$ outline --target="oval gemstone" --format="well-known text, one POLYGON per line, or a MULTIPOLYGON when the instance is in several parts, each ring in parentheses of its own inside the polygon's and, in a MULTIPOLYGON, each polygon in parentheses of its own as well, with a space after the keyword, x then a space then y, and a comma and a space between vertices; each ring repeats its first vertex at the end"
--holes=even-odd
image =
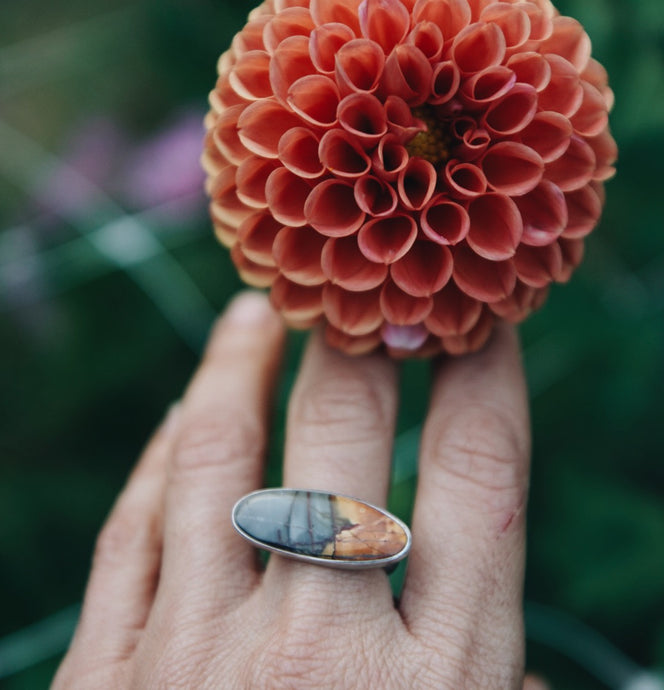
POLYGON ((384 567, 404 558, 409 550, 411 538, 407 526, 386 511, 361 501, 341 495, 322 492, 280 488, 258 491, 241 498, 233 509, 233 524, 240 534, 259 547, 294 558, 336 567, 384 567))

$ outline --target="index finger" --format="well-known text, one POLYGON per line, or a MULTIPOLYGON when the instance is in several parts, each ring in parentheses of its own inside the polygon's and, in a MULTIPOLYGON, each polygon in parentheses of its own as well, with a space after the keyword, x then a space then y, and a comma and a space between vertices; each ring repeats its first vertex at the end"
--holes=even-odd
POLYGON ((446 361, 437 373, 433 388, 429 413, 423 434, 419 482, 413 520, 413 541, 407 582, 402 599, 402 612, 412 632, 438 630, 443 637, 454 633, 457 648, 485 644, 499 648, 501 639, 510 644, 520 645, 525 531, 524 516, 527 496, 530 443, 527 395, 517 337, 511 327, 503 324, 498 327, 486 348, 479 353, 446 361))

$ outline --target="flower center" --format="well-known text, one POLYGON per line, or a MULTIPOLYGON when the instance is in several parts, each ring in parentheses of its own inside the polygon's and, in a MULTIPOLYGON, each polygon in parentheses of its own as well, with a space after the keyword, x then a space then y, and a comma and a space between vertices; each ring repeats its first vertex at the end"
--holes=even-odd
POLYGON ((450 156, 449 149, 451 138, 444 121, 439 120, 432 106, 424 105, 413 109, 413 115, 425 123, 426 129, 418 133, 406 144, 406 148, 411 157, 418 156, 430 162, 434 165, 447 162, 450 156))

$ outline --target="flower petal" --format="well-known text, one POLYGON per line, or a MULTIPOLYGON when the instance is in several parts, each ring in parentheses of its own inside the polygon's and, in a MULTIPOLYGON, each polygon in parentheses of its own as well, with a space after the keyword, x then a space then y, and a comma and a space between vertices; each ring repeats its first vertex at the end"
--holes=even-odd
POLYGON ((519 52, 511 56, 505 65, 512 70, 516 75, 517 82, 531 85, 538 93, 546 88, 550 82, 552 70, 550 64, 541 54, 534 52, 519 52))
POLYGON ((418 324, 409 326, 399 326, 389 323, 385 323, 381 329, 381 335, 384 342, 390 350, 390 355, 396 357, 403 355, 408 356, 421 348, 427 340, 429 336, 429 332, 422 324, 418 324))
POLYGON ((452 58, 464 76, 480 72, 488 67, 500 64, 505 55, 506 45, 505 37, 499 27, 495 24, 487 24, 478 22, 467 27, 458 34, 452 43, 451 50, 452 58))
POLYGON ((467 210, 457 202, 443 195, 436 195, 423 210, 420 217, 420 226, 422 231, 430 240, 441 245, 454 245, 465 239, 470 227, 470 221, 467 210))
POLYGON ((437 181, 437 174, 433 165, 428 161, 419 157, 411 157, 404 169, 399 174, 397 180, 397 187, 399 198, 403 206, 409 210, 418 210, 423 208, 433 196, 437 181))
POLYGON ((305 36, 293 36, 282 41, 272 56, 270 64, 270 81, 274 94, 279 101, 286 103, 288 92, 292 84, 302 77, 317 73, 309 54, 309 38, 305 36))
POLYGON ((223 156, 233 164, 238 165, 246 158, 250 155, 240 135, 238 128, 238 124, 241 118, 246 117, 246 111, 253 107, 243 104, 230 107, 220 114, 216 121, 214 129, 212 131, 213 141, 223 156))
POLYGON ((330 324, 328 324, 325 330, 325 339, 330 346, 339 350, 349 355, 357 356, 366 354, 376 349, 382 343, 382 338, 380 330, 361 336, 351 336, 335 327, 330 324))
POLYGON ((393 263, 405 255, 412 246, 417 236, 417 225, 412 217, 401 214, 396 214, 390 217, 374 218, 363 225, 358 234, 358 244, 362 252, 368 259, 377 263, 389 264, 393 263))
POLYGON ((308 37, 313 29, 314 25, 311 15, 308 9, 304 7, 289 7, 274 15, 265 26, 263 33, 263 40, 266 50, 270 53, 274 53, 282 41, 292 36, 300 35, 308 37))
POLYGON ((563 263, 560 273, 555 278, 555 282, 567 282, 570 278, 574 271, 582 261, 584 254, 584 243, 582 239, 571 239, 561 238, 557 241, 562 251, 563 263))
POLYGON ((564 238, 574 239, 584 237, 591 232, 598 222, 602 211, 602 200, 593 186, 589 184, 577 190, 569 192, 564 195, 567 207, 569 218, 567 226, 562 234, 564 238))
POLYGON ((417 0, 412 11, 413 24, 427 19, 436 24, 446 40, 455 36, 469 24, 472 15, 467 0, 417 0))
POLYGON ((590 39, 580 23, 572 17, 558 16, 553 19, 553 31, 550 37, 541 44, 540 49, 543 54, 551 53, 562 56, 575 67, 578 72, 583 72, 589 62, 591 51, 591 43, 590 39))
POLYGON ((356 180, 354 190, 355 199, 361 210, 374 217, 380 217, 389 215, 396 209, 398 202, 397 195, 393 187, 377 177, 369 175, 365 175, 356 180))
POLYGON ((483 126, 493 135, 499 137, 512 135, 524 129, 533 120, 538 108, 538 95, 534 88, 527 84, 517 83, 507 95, 490 105, 482 119, 483 126))
POLYGON ((595 136, 601 133, 608 125, 608 113, 604 97, 600 91, 586 81, 582 81, 581 84, 584 94, 580 107, 571 119, 571 123, 578 134, 585 136, 595 136))
POLYGON ((355 38, 354 32, 347 25, 339 23, 329 23, 316 27, 311 34, 309 44, 309 50, 312 61, 316 68, 321 73, 330 75, 335 73, 336 56, 343 45, 355 38))
POLYGON ((454 265, 453 278, 457 286, 467 294, 479 300, 489 302, 503 299, 511 293, 516 282, 516 272, 513 262, 509 260, 501 261, 491 261, 481 257, 475 251, 463 245, 459 245, 454 251, 454 265))
POLYGON ((269 77, 269 71, 270 57, 268 53, 260 50, 247 52, 238 59, 228 77, 229 84, 235 93, 248 100, 255 100, 271 96, 272 92, 269 77))
POLYGON ((352 135, 341 129, 333 129, 325 133, 320 142, 318 154, 324 167, 338 177, 357 178, 366 174, 371 166, 371 161, 362 147, 352 135))
POLYGON ((388 273, 386 265, 369 261, 360 251, 356 235, 345 237, 328 239, 322 253, 322 267, 327 278, 333 283, 352 292, 369 290, 379 286, 383 283, 388 273))
POLYGON ((337 121, 336 114, 339 103, 340 95, 337 87, 333 80, 323 75, 309 75, 299 79, 292 84, 288 91, 287 102, 293 111, 299 115, 309 126, 327 128, 334 126, 337 121))
POLYGON ((526 195, 514 199, 523 218, 524 228, 521 243, 532 246, 542 246, 553 242, 564 230, 568 221, 567 207, 564 195, 556 185, 547 180, 542 180, 538 186, 526 195))
POLYGON ((547 286, 560 274, 563 264, 562 252, 557 242, 553 242, 547 245, 535 247, 522 245, 518 248, 514 258, 514 262, 519 280, 528 285, 535 288, 541 288, 547 286))
POLYGON ((323 303, 326 317, 333 326, 352 336, 360 336, 367 335, 378 329, 382 324, 384 319, 380 307, 380 288, 364 292, 349 292, 338 286, 327 283, 323 291, 323 303))
POLYGON ((448 336, 443 338, 442 342, 444 350, 453 355, 458 355, 476 352, 483 347, 491 335, 495 322, 495 318, 489 310, 485 309, 480 316, 480 318, 473 328, 466 334, 458 336, 448 336))
POLYGON ((444 178, 450 195, 459 199, 472 199, 485 193, 487 188, 487 180, 485 174, 481 168, 472 163, 460 163, 457 159, 453 159, 447 162, 444 173, 444 178))
POLYGON ((263 266, 251 261, 244 253, 239 242, 231 248, 231 257, 235 265, 242 280, 253 287, 263 288, 270 287, 279 274, 277 268, 263 266))
POLYGON ((425 320, 425 324, 430 331, 440 337, 444 337, 456 335, 462 335, 470 331, 478 321, 482 312, 482 303, 463 292, 451 281, 440 291, 434 295, 433 300, 434 304, 430 313, 425 320))
POLYGON ((510 68, 500 65, 494 65, 476 73, 465 81, 461 90, 461 96, 466 106, 474 110, 478 109, 506 95, 512 88, 516 81, 516 75, 510 68))
POLYGON ((382 312, 387 322, 400 326, 411 326, 422 322, 431 311, 434 301, 429 297, 414 297, 401 290, 394 282, 387 280, 383 285, 380 296, 380 304, 382 312))
POLYGON ((423 131, 427 128, 422 121, 418 120, 414 117, 411 109, 405 101, 399 97, 394 95, 389 95, 385 101, 384 106, 387 120, 387 124, 390 134, 396 136, 400 142, 407 142, 419 132, 423 131))
POLYGON ((409 155, 406 149, 393 134, 389 134, 381 139, 378 145, 372 155, 372 161, 374 170, 379 177, 387 181, 392 181, 396 180, 400 172, 407 166, 409 159, 409 155))
POLYGON ((545 57, 551 68, 551 76, 548 86, 539 94, 539 110, 550 110, 558 112, 567 117, 571 117, 580 107, 584 94, 579 75, 575 67, 561 56, 548 53, 545 57))
POLYGON ((337 84, 344 95, 356 92, 374 92, 378 87, 385 63, 385 55, 377 44, 370 40, 364 39, 355 39, 344 44, 337 53, 335 63, 335 73, 337 84))
POLYGON ((542 178, 544 171, 544 163, 539 155, 530 147, 511 141, 505 141, 496 144, 488 149, 481 162, 483 172, 490 186, 496 191, 514 196, 522 195, 534 189, 542 178))
POLYGON ((615 169, 613 166, 617 157, 617 146, 607 127, 601 134, 594 137, 588 137, 585 141, 590 146, 594 153, 596 158, 596 168, 593 175, 593 179, 597 181, 604 181, 610 179, 615 173, 615 169))
POLYGON ((483 258, 493 261, 500 261, 513 256, 523 233, 523 222, 518 208, 511 198, 502 194, 486 194, 470 202, 468 209, 470 221, 470 227, 466 239, 470 247, 483 258))
POLYGON ((295 226, 301 226, 307 223, 305 216, 305 202, 311 190, 309 183, 286 168, 280 167, 273 171, 269 176, 266 183, 266 198, 271 211, 275 218, 284 225, 295 226))
POLYGON ((407 42, 413 45, 419 49, 431 63, 436 63, 440 58, 442 54, 444 43, 443 35, 441 29, 433 22, 427 20, 416 23, 407 38, 407 42))
POLYGON ((456 64, 450 60, 437 63, 432 72, 430 89, 431 95, 427 102, 432 105, 441 105, 450 101, 457 93, 461 79, 461 74, 456 64))
POLYGON ((311 0, 310 9, 314 21, 317 26, 330 23, 339 23, 347 25, 357 36, 361 35, 358 17, 358 7, 361 0, 311 0))
POLYGON ((236 122, 237 135, 246 149, 257 155, 267 158, 277 158, 279 141, 284 132, 294 127, 301 126, 302 122, 297 116, 287 110, 274 99, 264 99, 250 104, 240 115, 236 122), (269 127, 264 126, 266 122, 270 123, 269 127))
POLYGON ((533 311, 539 308, 545 300, 548 294, 548 286, 543 288, 537 289, 529 286, 524 283, 517 281, 516 287, 511 295, 504 299, 488 305, 493 313, 511 323, 518 323, 522 321, 533 311))
POLYGON ((570 144, 563 156, 546 165, 545 172, 545 177, 556 184, 562 191, 567 192, 579 189, 591 181, 596 169, 596 159, 594 151, 585 140, 575 134, 571 139, 570 144))
POLYGON ((253 262, 262 266, 275 267, 276 265, 272 249, 276 235, 282 229, 282 225, 269 213, 261 212, 252 215, 245 219, 239 227, 237 233, 238 240, 242 246, 242 250, 245 256, 253 262))
POLYGON ((270 299, 274 307, 286 318, 292 320, 309 322, 323 315, 323 286, 304 286, 290 281, 280 276, 274 283, 270 292, 270 299))
POLYGON ((340 126, 359 140, 365 146, 375 146, 387 132, 387 117, 382 103, 373 95, 366 93, 356 93, 346 96, 339 104, 337 114, 340 126))
POLYGON ((236 172, 235 179, 237 187, 236 193, 239 199, 248 206, 255 208, 265 208, 268 204, 265 194, 265 187, 267 179, 275 167, 274 161, 250 156, 241 163, 236 172))
POLYGON ((302 285, 318 285, 324 283, 327 279, 322 269, 321 262, 321 255, 326 239, 310 226, 285 227, 280 230, 274 241, 272 249, 275 260, 282 274, 292 281, 302 285))
POLYGON ((403 257, 390 266, 390 275, 397 286, 406 293, 414 297, 428 297, 438 292, 451 278, 453 267, 452 253, 445 247, 434 243, 419 239, 403 257))
POLYGON ((352 234, 358 230, 364 221, 365 215, 355 202, 353 186, 349 183, 336 179, 327 179, 316 185, 309 195, 304 206, 304 216, 307 222, 324 235, 331 237, 340 237, 352 234))
POLYGON ((500 28, 505 38, 506 46, 509 51, 524 45, 530 37, 531 27, 530 19, 527 13, 517 5, 511 5, 505 2, 496 2, 489 5, 483 9, 480 15, 480 20, 486 22, 494 23, 500 28))
POLYGON ((278 154, 280 162, 290 171, 301 177, 314 179, 321 176, 324 172, 324 166, 319 157, 318 151, 319 147, 319 140, 310 128, 296 127, 285 132, 280 139, 278 145, 278 154))
POLYGON ((380 91, 384 96, 395 95, 400 97, 412 106, 420 105, 428 99, 432 75, 432 67, 424 54, 416 46, 409 44, 400 44, 395 47, 386 60, 380 86, 380 91))
POLYGON ((380 46, 386 55, 390 53, 394 47, 404 39, 409 29, 410 23, 410 15, 405 6, 398 0, 363 0, 359 7, 359 19, 363 36, 380 46))
POLYGON ((573 130, 572 126, 568 118, 558 113, 552 111, 538 112, 530 124, 520 133, 521 142, 537 152, 545 163, 549 163, 563 155, 569 146, 573 130))

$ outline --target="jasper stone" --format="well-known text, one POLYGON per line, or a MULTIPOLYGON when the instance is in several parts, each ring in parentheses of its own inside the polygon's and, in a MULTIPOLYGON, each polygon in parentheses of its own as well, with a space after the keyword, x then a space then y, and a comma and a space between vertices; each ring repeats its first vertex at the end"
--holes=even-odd
POLYGON ((238 501, 233 510, 233 523, 240 534, 259 547, 296 558, 341 567, 380 567, 397 561, 406 556, 410 545, 410 533, 405 525, 385 511, 358 500, 340 495, 321 492, 290 489, 268 489, 250 494, 238 501))

